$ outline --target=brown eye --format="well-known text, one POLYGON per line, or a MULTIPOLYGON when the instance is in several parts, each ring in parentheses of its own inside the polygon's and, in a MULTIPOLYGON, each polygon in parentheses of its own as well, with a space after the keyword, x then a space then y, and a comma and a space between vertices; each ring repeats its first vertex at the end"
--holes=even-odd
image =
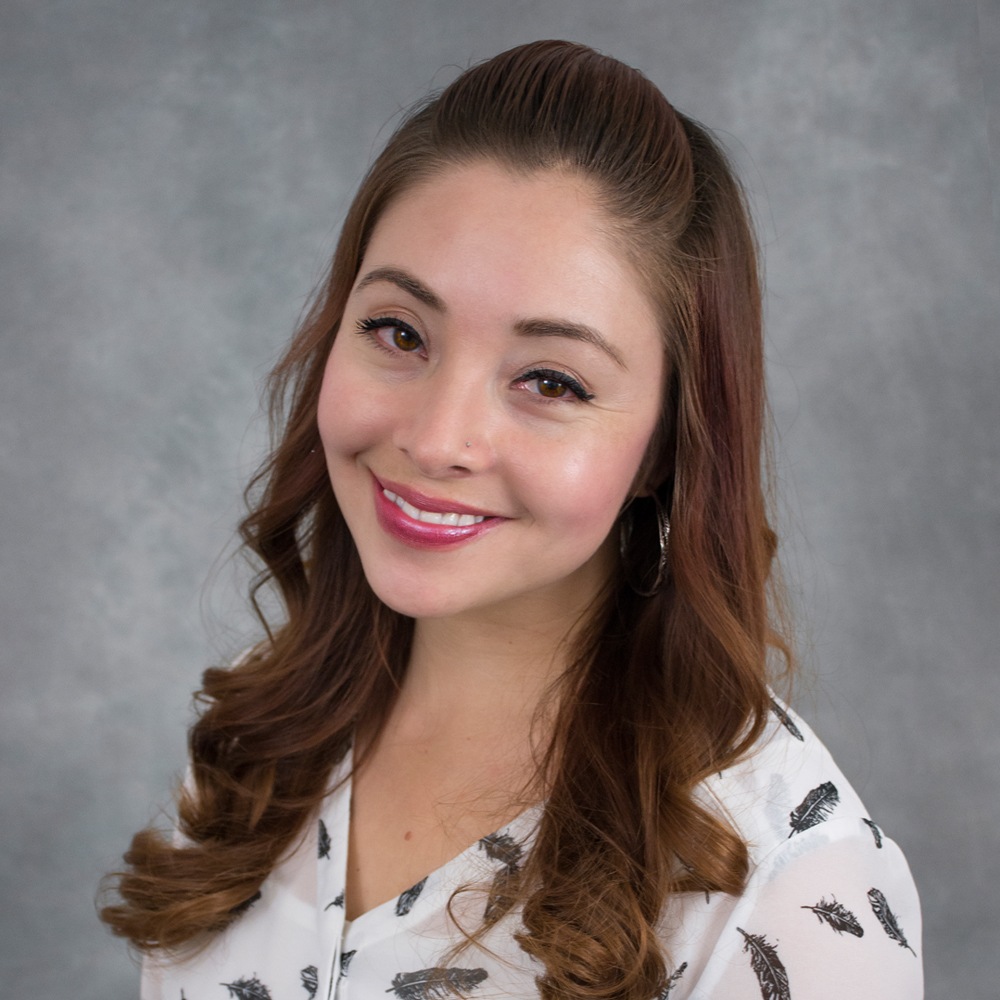
POLYGON ((538 383, 539 393, 544 396, 551 398, 556 398, 564 396, 567 391, 567 386, 561 382, 548 378, 539 378, 538 383))
POLYGON ((417 350, 421 345, 420 338, 412 331, 399 327, 395 327, 392 334, 393 342, 397 348, 403 351, 410 352, 417 350))
POLYGON ((588 402, 595 398, 576 379, 566 373, 546 368, 536 368, 524 373, 513 383, 528 389, 532 394, 555 400, 588 402))

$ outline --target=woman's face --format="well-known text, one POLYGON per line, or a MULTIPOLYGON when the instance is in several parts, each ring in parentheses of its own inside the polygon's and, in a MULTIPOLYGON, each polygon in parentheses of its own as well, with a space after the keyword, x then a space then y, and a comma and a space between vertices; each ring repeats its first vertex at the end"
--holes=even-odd
POLYGON ((603 231, 604 218, 583 178, 555 170, 518 176, 490 163, 450 168, 405 193, 388 208, 374 230, 328 361, 320 396, 318 421, 333 489, 357 546, 370 586, 387 605, 415 619, 484 611, 529 614, 540 608, 573 610, 594 595, 613 567, 616 543, 610 536, 660 413, 664 375, 663 345, 652 305, 628 265, 616 255, 603 231))

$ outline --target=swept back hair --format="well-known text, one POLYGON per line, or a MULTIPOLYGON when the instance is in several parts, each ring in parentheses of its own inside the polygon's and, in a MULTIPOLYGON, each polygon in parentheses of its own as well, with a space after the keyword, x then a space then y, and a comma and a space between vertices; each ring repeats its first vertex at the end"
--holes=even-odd
POLYGON ((539 986, 547 998, 650 998, 666 985, 665 961, 655 928, 673 894, 697 891, 740 893, 749 867, 746 846, 728 824, 694 797, 697 783, 746 754, 762 732, 769 704, 768 647, 789 653, 777 629, 771 567, 777 541, 767 522, 762 473, 765 404, 757 253, 744 198, 723 153, 702 128, 676 111, 641 73, 579 44, 543 40, 513 49, 470 69, 408 114, 368 172, 348 213, 327 280, 269 381, 274 449, 246 491, 250 512, 241 525, 242 539, 264 566, 254 588, 271 584, 283 599, 284 619, 265 626, 269 640, 233 669, 207 669, 199 696, 203 711, 189 734, 193 788, 178 795, 179 846, 151 829, 136 834, 117 880, 121 901, 101 911, 111 928, 145 951, 196 945, 230 924, 315 814, 357 725, 380 728, 407 663, 414 622, 381 604, 365 580, 356 548, 332 493, 317 430, 317 403, 324 366, 374 228, 389 204, 414 185, 451 167, 486 161, 517 171, 570 170, 587 179, 605 214, 613 244, 635 269, 657 309, 667 362, 662 416, 641 469, 636 494, 654 491, 671 514, 669 579, 654 597, 639 597, 627 584, 623 565, 582 632, 561 685, 554 734, 538 766, 546 803, 534 848, 475 938, 501 913, 521 906, 525 931, 517 940, 546 969, 539 986))

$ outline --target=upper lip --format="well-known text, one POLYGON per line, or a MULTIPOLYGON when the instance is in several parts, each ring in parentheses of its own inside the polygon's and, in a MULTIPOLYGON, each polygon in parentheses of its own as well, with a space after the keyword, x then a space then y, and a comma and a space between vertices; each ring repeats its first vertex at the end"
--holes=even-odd
POLYGON ((484 517, 498 517, 489 511, 477 508, 449 499, 430 496, 399 483, 373 475, 376 481, 382 488, 395 494, 414 507, 427 512, 465 514, 484 517))

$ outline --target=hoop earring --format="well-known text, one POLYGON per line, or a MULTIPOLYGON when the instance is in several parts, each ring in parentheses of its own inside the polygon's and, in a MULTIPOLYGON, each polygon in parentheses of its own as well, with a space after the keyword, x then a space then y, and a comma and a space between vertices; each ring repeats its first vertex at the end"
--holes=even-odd
POLYGON ((620 521, 620 554, 624 563, 626 580, 633 591, 641 597, 651 597, 658 593, 666 576, 669 550, 670 521, 658 497, 654 493, 650 495, 654 503, 659 547, 659 555, 654 582, 650 588, 641 587, 641 580, 637 582, 629 571, 628 549, 634 532, 634 510, 630 504, 620 521))

